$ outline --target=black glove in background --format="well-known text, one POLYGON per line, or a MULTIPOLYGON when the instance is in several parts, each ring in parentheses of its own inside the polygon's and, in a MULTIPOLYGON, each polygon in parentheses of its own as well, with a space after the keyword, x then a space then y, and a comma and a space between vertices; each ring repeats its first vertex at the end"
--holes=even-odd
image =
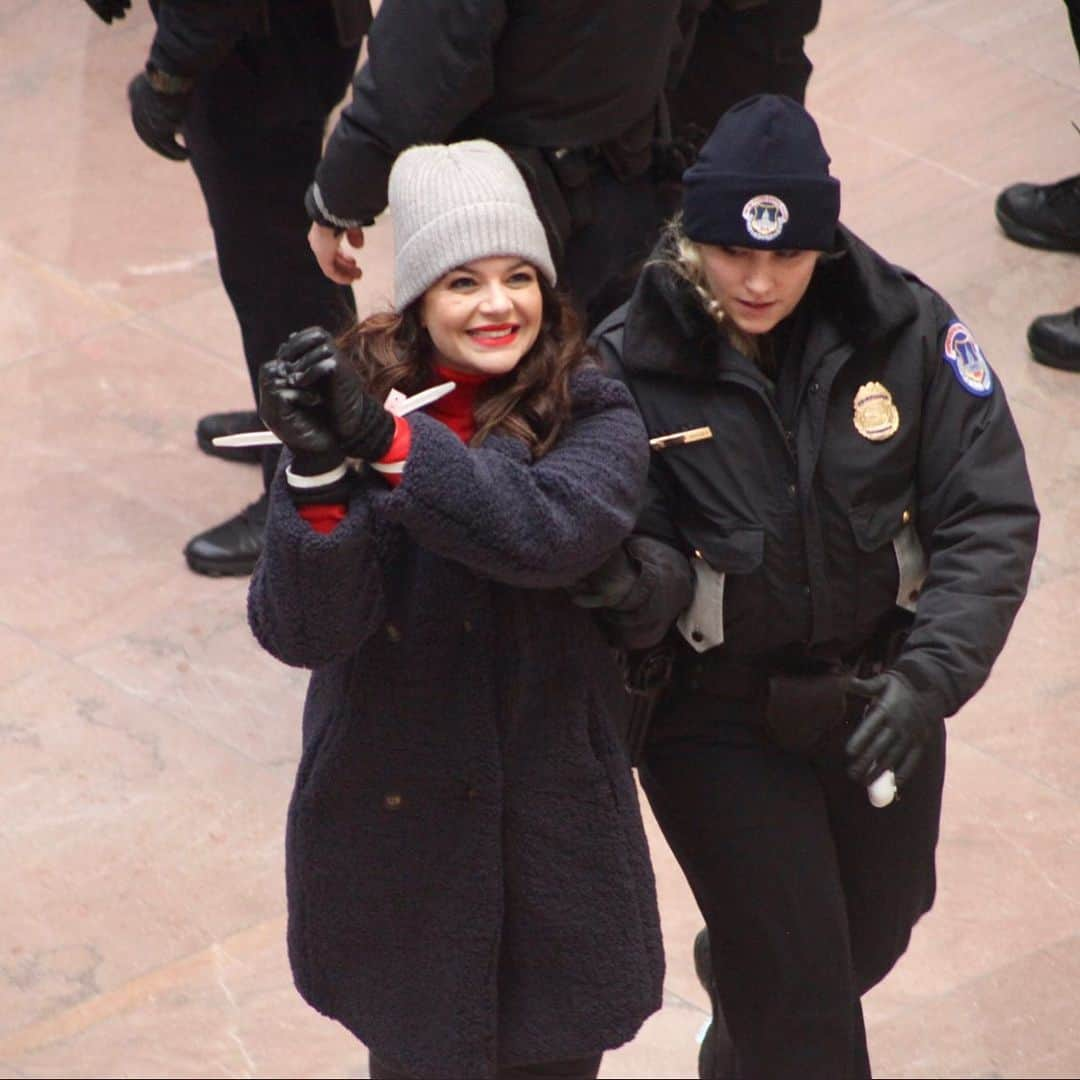
POLYGON ((190 157, 188 149, 177 141, 176 137, 183 123, 191 98, 191 92, 165 93, 154 89, 145 72, 141 72, 129 83, 128 92, 132 121, 137 134, 148 147, 169 160, 184 161, 190 157))
POLYGON ((359 375, 348 358, 338 350, 330 333, 322 327, 309 327, 290 336, 278 351, 278 357, 295 371, 298 385, 316 388, 345 456, 374 461, 384 456, 393 440, 395 425, 393 414, 364 389, 359 375))
POLYGON ((131 0, 86 0, 87 4, 102 21, 109 25, 113 19, 118 20, 124 18, 126 13, 130 8, 131 0))
POLYGON ((893 770, 898 788, 910 779, 922 756, 924 747, 933 725, 941 719, 930 710, 925 700, 903 676, 892 670, 866 679, 855 678, 850 681, 847 693, 870 699, 860 723, 846 744, 846 752, 852 760, 847 772, 851 778, 862 784, 869 784, 886 770, 893 770))

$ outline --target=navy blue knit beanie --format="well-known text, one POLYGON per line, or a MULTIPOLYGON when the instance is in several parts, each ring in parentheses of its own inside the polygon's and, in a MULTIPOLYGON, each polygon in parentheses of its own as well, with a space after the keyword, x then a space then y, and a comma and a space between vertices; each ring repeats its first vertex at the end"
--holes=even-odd
POLYGON ((828 174, 829 159, 815 122, 802 106, 786 96, 765 94, 746 99, 726 111, 703 146, 696 161, 683 175, 683 228, 688 238, 699 243, 766 249, 830 250, 833 245, 840 204, 840 182, 828 174))

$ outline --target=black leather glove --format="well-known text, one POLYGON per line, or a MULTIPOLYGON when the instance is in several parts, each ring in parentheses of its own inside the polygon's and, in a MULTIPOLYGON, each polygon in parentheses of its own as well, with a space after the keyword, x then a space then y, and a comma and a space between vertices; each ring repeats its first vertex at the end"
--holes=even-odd
POLYGON ((570 590, 572 602, 581 608, 595 608, 616 609, 628 598, 638 581, 641 571, 640 565, 631 558, 624 545, 619 545, 598 568, 573 585, 570 590))
POLYGON ((870 699, 860 723, 846 744, 846 752, 852 760, 848 771, 850 778, 867 785, 889 768, 894 772, 897 786, 901 786, 911 777, 921 758, 924 746, 934 723, 941 719, 928 708, 925 698, 914 689, 905 677, 892 670, 866 679, 855 678, 850 681, 848 693, 870 699))
POLYGON ((321 395, 308 385, 317 377, 297 370, 295 366, 282 357, 280 348, 277 357, 261 366, 259 373, 259 414, 264 423, 295 454, 291 471, 302 476, 316 476, 329 472, 343 463, 345 455, 333 430, 330 415, 321 395))
POLYGON ((395 425, 394 416, 364 389, 359 375, 347 357, 339 351, 331 334, 321 327, 309 327, 290 336, 278 352, 280 358, 294 367, 300 385, 317 389, 341 448, 347 456, 374 462, 384 456, 393 440, 395 425))
POLYGON ((113 19, 123 19, 130 6, 132 0, 86 0, 87 4, 102 21, 109 25, 113 19))
POLYGON ((190 103, 193 80, 158 72, 149 67, 129 82, 128 92, 132 121, 137 134, 148 147, 169 160, 184 161, 190 157, 188 149, 177 141, 176 136, 182 125, 190 103), (152 80, 173 86, 169 92, 156 88, 152 80))

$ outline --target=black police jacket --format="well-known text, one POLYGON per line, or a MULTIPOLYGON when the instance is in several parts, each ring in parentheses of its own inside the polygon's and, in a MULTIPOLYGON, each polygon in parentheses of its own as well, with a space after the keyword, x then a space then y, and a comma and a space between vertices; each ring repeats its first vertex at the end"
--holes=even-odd
POLYGON ((150 0, 158 24, 149 59, 157 69, 176 75, 196 76, 219 65, 243 37, 273 32, 275 9, 282 3, 314 2, 333 9, 340 45, 358 45, 372 18, 369 0, 227 0, 150 0))
MULTIPOLYGON (((632 300, 597 328, 600 349, 631 387, 651 438, 708 427, 710 437, 653 450, 649 499, 636 529, 681 551, 697 572, 696 605, 707 609, 679 622, 684 636, 699 651, 714 643, 734 656, 756 658, 797 654, 835 658, 857 654, 899 605, 915 610, 910 635, 895 665, 945 716, 954 713, 985 681, 1026 591, 1037 539, 1038 517, 1021 443, 1002 389, 971 335, 941 297, 909 273, 893 266, 841 226, 835 254, 819 263, 806 296, 788 323, 790 344, 775 391, 754 363, 733 348, 687 284, 665 262, 663 244, 643 273, 632 300)), ((655 609, 670 620, 663 581, 654 590, 655 609)))
POLYGON ((397 154, 411 145, 483 136, 503 145, 553 148, 594 146, 617 138, 655 110, 684 34, 689 33, 701 0, 451 0, 383 0, 368 33, 368 59, 355 78, 352 101, 344 110, 330 138, 315 177, 320 218, 341 225, 370 223, 386 206, 388 173, 397 154))

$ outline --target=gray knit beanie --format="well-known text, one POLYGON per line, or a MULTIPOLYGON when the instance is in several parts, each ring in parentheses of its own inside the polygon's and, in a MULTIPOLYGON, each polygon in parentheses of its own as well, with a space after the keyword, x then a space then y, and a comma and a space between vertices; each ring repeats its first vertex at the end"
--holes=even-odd
POLYGON ((520 256, 533 264, 553 286, 557 278, 546 235, 523 178, 506 152, 487 140, 473 140, 446 145, 419 145, 404 151, 396 160, 389 177, 389 201, 395 236, 395 308, 400 312, 451 269, 475 259, 493 256, 520 256))

